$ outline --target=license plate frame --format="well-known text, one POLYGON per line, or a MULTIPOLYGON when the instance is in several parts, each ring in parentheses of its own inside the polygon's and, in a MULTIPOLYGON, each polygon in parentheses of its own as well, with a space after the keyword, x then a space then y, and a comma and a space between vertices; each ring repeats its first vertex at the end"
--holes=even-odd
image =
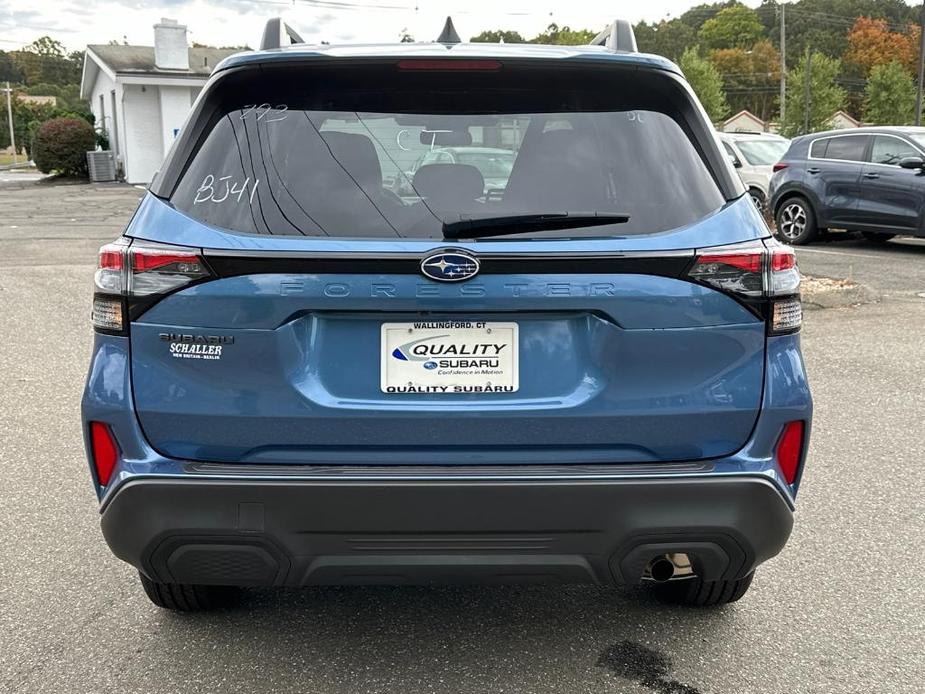
POLYGON ((435 320, 429 321, 382 323, 380 337, 380 391, 385 394, 452 395, 514 393, 519 390, 519 324, 502 321, 435 320))

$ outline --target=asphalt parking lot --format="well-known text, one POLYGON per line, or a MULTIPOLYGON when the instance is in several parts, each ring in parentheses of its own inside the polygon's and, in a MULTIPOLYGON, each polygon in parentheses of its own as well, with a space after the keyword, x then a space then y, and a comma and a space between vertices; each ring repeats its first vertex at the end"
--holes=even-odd
POLYGON ((751 590, 741 602, 718 610, 687 610, 661 605, 640 591, 626 593, 586 587, 402 588, 372 587, 252 592, 242 608, 189 617, 160 611, 146 600, 132 570, 111 556, 102 539, 80 438, 79 400, 92 338, 88 317, 96 248, 119 233, 143 191, 117 184, 53 186, 26 183, 0 184, 0 471, 0 692, 371 692, 742 693, 908 693, 925 691, 925 583, 920 572, 925 551, 925 242, 896 240, 881 247, 848 238, 798 251, 804 273, 857 279, 882 293, 882 301, 857 307, 807 312, 803 340, 816 406, 812 444, 792 539, 783 553, 760 569, 751 590))

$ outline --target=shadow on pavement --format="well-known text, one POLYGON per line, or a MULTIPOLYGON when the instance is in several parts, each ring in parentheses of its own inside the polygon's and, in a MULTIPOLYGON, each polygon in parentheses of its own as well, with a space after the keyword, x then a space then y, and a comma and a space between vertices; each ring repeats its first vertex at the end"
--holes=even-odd
POLYGON ((162 648, 177 647, 175 654, 164 653, 164 666, 182 671, 184 663, 213 651, 224 652, 235 661, 252 659, 256 651, 267 670, 302 661, 311 670, 353 673, 347 680, 358 686, 369 677, 380 683, 384 672, 404 683, 453 672, 463 686, 501 678, 508 682, 533 681, 557 688, 549 679, 572 669, 576 680, 610 679, 615 687, 632 681, 644 690, 670 694, 701 694, 696 683, 680 682, 667 652, 674 646, 727 643, 732 637, 736 606, 712 610, 692 610, 661 604, 641 587, 625 591, 592 587, 331 587, 296 590, 248 591, 242 606, 206 615, 169 615, 159 627, 162 648), (204 633, 209 635, 206 653, 197 653, 195 644, 204 633))

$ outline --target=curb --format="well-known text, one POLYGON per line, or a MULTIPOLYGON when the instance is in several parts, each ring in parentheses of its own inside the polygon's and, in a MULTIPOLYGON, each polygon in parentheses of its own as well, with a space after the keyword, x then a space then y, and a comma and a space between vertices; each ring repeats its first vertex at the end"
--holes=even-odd
MULTIPOLYGON (((865 285, 856 283, 822 286, 814 285, 812 277, 805 277, 804 281, 808 280, 800 292, 804 309, 811 310, 838 308, 853 306, 874 302, 880 300, 880 295, 871 288, 865 285)), ((817 278, 823 281, 829 278, 817 278)), ((839 282, 848 282, 843 279, 839 282)))

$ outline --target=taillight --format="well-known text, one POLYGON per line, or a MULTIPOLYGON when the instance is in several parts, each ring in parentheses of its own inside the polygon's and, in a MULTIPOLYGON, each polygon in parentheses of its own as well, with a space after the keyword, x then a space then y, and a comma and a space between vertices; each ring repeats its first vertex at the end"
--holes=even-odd
POLYGON ((131 246, 129 252, 131 263, 131 271, 128 275, 128 288, 130 295, 143 296, 168 292, 209 275, 204 263, 196 253, 176 249, 141 246, 131 246))
POLYGON ((787 483, 792 485, 796 480, 802 453, 805 428, 804 421, 793 421, 786 424, 777 445, 776 452, 777 462, 787 483))
POLYGON ((688 274, 691 278, 728 292, 745 296, 762 296, 764 292, 764 274, 763 269, 765 248, 756 247, 737 251, 705 252, 697 255, 695 262, 688 274))
POLYGON ((98 481, 101 486, 107 486, 110 480, 118 459, 118 448, 112 432, 106 424, 94 421, 90 423, 90 433, 92 458, 98 481))
POLYGON ((772 170, 773 172, 777 172, 786 169, 789 165, 780 161, 772 166, 772 170))
POLYGON ((115 243, 105 245, 100 249, 98 268, 95 274, 96 291, 93 304, 92 321, 95 329, 111 332, 125 332, 130 318, 129 311, 132 307, 146 307, 159 296, 211 275, 200 254, 190 249, 145 243, 131 243, 127 240, 121 240, 115 243))
POLYGON ((712 286, 738 298, 761 314, 768 321, 770 333, 775 334, 794 332, 800 328, 802 320, 802 308, 799 294, 800 276, 793 249, 775 241, 768 241, 763 244, 751 242, 741 245, 708 249, 698 253, 688 275, 691 279, 712 286))

